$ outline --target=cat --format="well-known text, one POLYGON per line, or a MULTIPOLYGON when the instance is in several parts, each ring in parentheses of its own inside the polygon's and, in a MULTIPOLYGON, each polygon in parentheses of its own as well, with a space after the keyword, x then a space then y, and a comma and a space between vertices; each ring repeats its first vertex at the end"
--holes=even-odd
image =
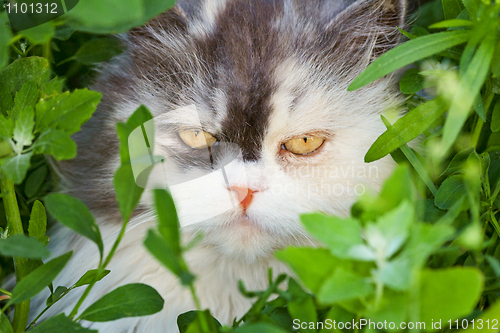
MULTIPOLYGON (((377 191, 395 166, 390 156, 366 165, 363 159, 370 146, 386 129, 379 116, 389 109, 400 109, 401 99, 395 75, 390 75, 354 92, 347 92, 348 85, 374 59, 399 43, 400 35, 396 27, 403 26, 407 9, 406 0, 180 0, 176 6, 146 24, 120 37, 126 47, 124 54, 101 67, 98 82, 91 88, 104 94, 95 116, 74 137, 78 145, 78 158, 58 164, 66 186, 64 191, 82 199, 96 216, 108 251, 117 236, 121 221, 113 191, 112 175, 120 163, 115 124, 126 120, 140 104, 145 104, 156 118, 156 153, 166 156, 166 162, 177 177, 171 186, 185 240, 202 230, 204 239, 186 254, 188 265, 197 277, 195 286, 203 308, 208 308, 221 323, 228 324, 245 313, 251 303, 238 292, 237 283, 241 278, 249 291, 266 289, 268 267, 272 267, 274 274, 291 273, 287 266, 273 258, 273 251, 289 246, 316 246, 300 225, 300 213, 319 212, 346 217, 357 197, 366 191, 377 191)), ((147 189, 129 225, 126 234, 109 266, 111 273, 96 285, 84 303, 82 309, 118 286, 136 281, 155 287, 165 300, 164 310, 154 315, 102 323, 85 323, 105 333, 124 333, 177 332, 177 315, 195 309, 190 293, 142 246, 146 231, 156 225, 150 193, 147 189)), ((70 286, 87 270, 98 266, 97 246, 62 227, 52 233, 49 246, 55 256, 73 249, 73 258, 53 284, 70 286)), ((68 314, 83 290, 75 290, 50 309, 43 319, 65 310, 68 314)), ((44 294, 34 314, 43 309, 44 294)), ((151 184, 162 182, 153 174, 151 184)))

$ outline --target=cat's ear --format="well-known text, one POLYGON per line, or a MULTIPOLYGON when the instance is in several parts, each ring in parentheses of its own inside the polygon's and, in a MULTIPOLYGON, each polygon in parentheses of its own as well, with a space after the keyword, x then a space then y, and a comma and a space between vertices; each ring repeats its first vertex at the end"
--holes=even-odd
POLYGON ((377 57, 398 44, 402 36, 397 27, 404 28, 408 5, 406 0, 359 0, 355 1, 343 1, 345 8, 326 24, 325 31, 336 39, 337 48, 347 50, 350 57, 359 60, 360 56, 372 58, 377 57))

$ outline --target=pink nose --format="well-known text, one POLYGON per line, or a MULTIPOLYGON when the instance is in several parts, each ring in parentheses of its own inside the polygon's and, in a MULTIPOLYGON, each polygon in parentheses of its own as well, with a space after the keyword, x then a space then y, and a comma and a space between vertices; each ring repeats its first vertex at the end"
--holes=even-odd
POLYGON ((249 207, 253 199, 253 192, 257 192, 245 187, 234 186, 229 188, 231 189, 229 190, 236 192, 241 207, 245 210, 249 207))

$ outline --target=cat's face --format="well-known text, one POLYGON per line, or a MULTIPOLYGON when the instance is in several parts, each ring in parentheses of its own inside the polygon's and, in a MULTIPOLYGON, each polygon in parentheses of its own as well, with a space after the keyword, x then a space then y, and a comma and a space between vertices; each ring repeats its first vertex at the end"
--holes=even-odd
MULTIPOLYGON (((299 214, 316 211, 345 216, 357 197, 367 191, 376 191, 393 168, 390 158, 366 165, 363 159, 369 147, 385 129, 379 115, 398 104, 398 97, 390 77, 355 92, 347 92, 347 86, 374 56, 391 46, 397 39, 391 34, 403 15, 404 3, 400 1, 354 1, 230 0, 224 1, 208 0, 204 2, 183 1, 173 10, 128 37, 129 57, 121 60, 121 72, 114 70, 106 74, 109 92, 117 101, 109 102, 116 113, 112 119, 123 119, 140 103, 147 105, 155 115, 156 129, 155 153, 166 158, 150 176, 148 187, 169 187, 176 203, 181 225, 187 231, 201 230, 205 234, 204 243, 218 248, 223 255, 250 260, 269 255, 274 250, 289 244, 311 244, 300 226, 299 214), (121 81, 119 90, 108 85, 112 81, 121 81)), ((142 203, 151 206, 151 196, 145 194, 142 203)))

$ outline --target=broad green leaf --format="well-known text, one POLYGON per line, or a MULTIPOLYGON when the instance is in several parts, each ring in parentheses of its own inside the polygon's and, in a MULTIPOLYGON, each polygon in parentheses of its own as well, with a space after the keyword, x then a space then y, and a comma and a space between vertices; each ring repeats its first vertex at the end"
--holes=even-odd
POLYGON ((75 283, 73 287, 78 287, 90 284, 91 283, 95 280, 95 281, 99 281, 101 280, 110 273, 110 270, 105 270, 99 271, 99 269, 94 269, 88 271, 75 283))
POLYGON ((363 222, 374 221, 380 216, 381 216, 397 207, 405 200, 412 202, 414 199, 414 190, 412 183, 409 166, 403 164, 397 166, 389 178, 386 179, 378 196, 374 198, 369 195, 363 195, 360 199, 352 208, 352 216, 359 217, 363 222))
POLYGON ((470 110, 474 103, 476 97, 479 93, 489 72, 489 69, 493 54, 495 39, 488 36, 481 44, 471 61, 459 83, 458 87, 453 98, 443 130, 443 136, 440 149, 442 154, 446 153, 456 139, 459 133, 468 117, 470 110))
POLYGON ((384 267, 376 274, 379 278, 384 284, 390 288, 397 291, 403 291, 408 289, 410 285, 411 277, 411 267, 410 260, 405 257, 399 257, 389 262, 385 263, 384 267))
MULTIPOLYGON (((312 296, 305 292, 294 279, 290 278, 288 282, 288 293, 292 294, 292 300, 287 304, 287 308, 290 315, 293 319, 298 319, 302 322, 317 322, 318 317, 316 310, 316 306, 313 300, 312 296)), ((309 330, 300 328, 300 332, 309 332, 309 330)))
POLYGON ((15 121, 13 133, 13 138, 16 142, 16 149, 18 153, 21 153, 24 147, 31 145, 32 141, 34 137, 33 131, 35 123, 34 120, 34 109, 30 106, 24 108, 18 116, 16 121, 15 121))
POLYGON ((497 322, 500 317, 500 302, 498 301, 487 308, 479 317, 475 318, 476 325, 469 325, 469 328, 460 332, 463 333, 469 333, 476 332, 489 333, 493 333, 498 332, 498 325, 489 325, 489 323, 493 323, 497 322), (477 324, 482 322, 478 320, 482 320, 483 325, 481 326, 477 324))
POLYGON ((363 72, 352 82, 348 89, 349 91, 353 91, 362 87, 400 68, 422 59, 426 58, 457 45, 464 43, 469 39, 470 31, 459 30, 457 31, 450 31, 433 34, 421 37, 407 42, 385 53, 377 59, 363 72))
MULTIPOLYGON (((411 330, 400 330, 399 325, 404 322, 407 323, 408 317, 408 312, 411 305, 409 298, 408 293, 395 292, 389 289, 384 289, 384 292, 378 307, 370 309, 366 312, 367 319, 376 323, 380 322, 382 323, 386 322, 395 324, 395 330, 391 329, 388 324, 387 329, 383 331, 387 332, 394 332, 413 331, 411 330)), ((415 322, 415 328, 419 328, 419 324, 415 322)), ((364 331, 368 333, 369 329, 364 331)))
POLYGON ((454 19, 462 12, 463 8, 463 7, 460 0, 442 0, 443 9, 446 20, 450 20, 454 19))
POLYGON ((0 116, 0 138, 5 138, 10 139, 12 136, 13 132, 14 124, 11 118, 9 117, 4 117, 1 113, 0 116))
POLYGON ((106 61, 122 53, 123 51, 123 47, 122 42, 115 38, 102 38, 98 39, 91 40, 82 45, 80 49, 70 58, 84 64, 89 65, 101 62, 106 61))
POLYGON ((32 198, 37 192, 40 188, 48 174, 48 170, 46 166, 42 164, 42 166, 38 168, 31 172, 30 173, 27 178, 25 183, 24 192, 28 198, 32 198))
POLYGON ((373 285, 370 283, 368 278, 359 276, 342 268, 338 268, 330 278, 326 279, 317 296, 318 297, 318 301, 324 304, 333 304, 368 296, 374 291, 373 285))
POLYGON ((6 315, 2 312, 0 315, 0 332, 3 333, 14 333, 14 331, 10 322, 6 315))
POLYGON ((15 121, 26 107, 34 108, 38 99, 38 95, 39 93, 37 88, 37 84, 33 81, 28 81, 22 85, 21 90, 16 93, 14 101, 15 105, 13 109, 9 112, 8 110, 7 112, 15 121))
POLYGON ((500 100, 496 102, 492 115, 491 128, 492 132, 496 132, 500 131, 500 100))
POLYGON ((37 240, 47 246, 48 238, 49 237, 45 236, 47 223, 47 219, 45 209, 43 205, 40 201, 36 200, 33 205, 28 226, 28 230, 29 236, 37 239, 37 240))
POLYGON ((57 94, 62 93, 63 87, 64 89, 65 80, 64 78, 56 77, 54 78, 48 82, 42 85, 40 89, 42 93, 42 98, 46 98, 55 94, 57 94))
POLYGON ((455 267, 451 268, 438 270, 423 270, 420 277, 420 286, 419 290, 420 298, 420 320, 426 322, 426 327, 431 327, 431 322, 440 320, 444 323, 450 320, 458 319, 471 313, 480 297, 483 288, 484 278, 480 270, 470 267, 455 267))
POLYGON ((33 146, 33 150, 35 154, 44 154, 53 156, 57 160, 65 160, 74 158, 76 155, 77 147, 75 142, 71 138, 69 133, 51 128, 44 130, 39 137, 35 142, 33 146))
POLYGON ((0 139, 0 159, 4 158, 11 155, 13 151, 11 142, 6 140, 7 139, 0 139))
POLYGON ((409 228, 413 222, 415 213, 414 208, 408 201, 404 201, 395 209, 385 214, 377 219, 376 224, 377 228, 381 231, 382 235, 389 240, 396 238, 400 238, 404 239, 408 236, 409 228))
POLYGON ((410 233, 411 236, 403 250, 402 256, 410 259, 412 265, 417 267, 423 265, 429 256, 443 245, 447 241, 454 235, 454 230, 451 226, 440 224, 434 225, 419 223, 412 225, 410 233))
POLYGON ((12 292, 12 296, 8 303, 9 304, 16 304, 25 300, 31 299, 39 293, 51 283, 64 267, 69 260, 73 252, 69 252, 61 256, 55 258, 34 270, 20 281, 16 285, 12 292))
POLYGON ((341 260, 335 257, 326 249, 318 248, 300 248, 288 247, 283 250, 275 252, 275 257, 289 265, 290 267, 299 278, 302 283, 313 292, 316 294, 326 278, 332 274, 336 267, 347 264, 341 260))
MULTIPOLYGON (((183 275, 190 274, 184 269, 181 257, 174 252, 171 246, 168 245, 163 237, 159 235, 150 229, 144 242, 144 245, 147 249, 154 257, 174 274, 182 280, 183 275)), ((193 276, 189 279, 192 280, 193 276)))
POLYGON ((91 117, 102 97, 101 93, 84 89, 77 89, 72 92, 66 92, 55 96, 47 100, 41 100, 36 106, 36 132, 40 132, 49 127, 67 132, 67 133, 72 134, 80 130, 80 127, 91 117))
POLYGON ((450 163, 445 170, 441 175, 441 176, 446 175, 444 174, 450 175, 462 170, 466 163, 469 158, 470 158, 471 154, 477 154, 474 149, 475 148, 471 147, 463 150, 457 153, 453 158, 450 163))
POLYGON ((76 30, 70 27, 66 26, 58 26, 56 30, 54 36, 54 38, 60 40, 65 41, 69 39, 76 30))
POLYGON ((48 82, 50 77, 50 68, 48 60, 46 58, 36 57, 19 58, 0 71, 0 91, 9 91, 13 94, 19 91, 24 83, 29 81, 33 81, 38 85, 48 82))
POLYGON ((54 332, 63 333, 96 333, 99 331, 86 328, 82 327, 80 324, 73 321, 64 314, 63 313, 47 319, 42 322, 31 330, 28 332, 33 333, 56 333, 54 332))
POLYGON ((33 259, 37 259, 46 258, 50 256, 50 252, 46 249, 44 244, 43 244, 34 237, 28 237, 24 235, 13 235, 5 239, 0 240, 0 255, 11 257, 12 256, 23 258, 33 259))
POLYGON ((160 233, 165 239, 167 245, 171 247, 174 253, 180 255, 181 251, 180 247, 179 232, 180 227, 174 203, 171 195, 165 190, 159 189, 155 189, 154 192, 155 205, 158 221, 158 229, 160 233))
POLYGON ((438 190, 436 194, 435 201, 435 205, 441 209, 449 209, 460 199, 464 196, 466 192, 466 188, 461 176, 455 175, 446 179, 441 185, 438 190))
POLYGON ((218 332, 218 328, 223 327, 210 313, 208 309, 204 311, 190 311, 182 314, 177 317, 177 325, 179 329, 179 333, 188 333, 193 332, 193 329, 198 331, 202 330, 200 323, 200 316, 204 316, 209 327, 210 332, 218 332))
POLYGON ((80 316, 80 319, 94 322, 103 322, 116 320, 121 318, 130 317, 147 316, 158 312, 162 310, 165 301, 155 289, 147 285, 138 283, 134 283, 123 286, 116 289, 105 295, 87 308, 83 312, 80 316))
POLYGON ((419 74, 420 70, 415 68, 410 69, 404 74, 399 83, 401 92, 405 94, 413 94, 423 89, 424 87, 424 77, 419 74))
POLYGON ((165 11, 169 8, 175 5, 175 0, 169 0, 165 1, 157 0, 148 0, 144 1, 136 0, 128 0, 125 7, 120 0, 101 1, 97 0, 88 0, 83 2, 79 2, 77 6, 66 15, 70 20, 70 26, 79 30, 94 33, 116 33, 125 32, 135 27, 144 25, 149 20, 165 11))
POLYGON ((487 121, 486 116, 486 111, 484 108, 482 97, 479 93, 475 100, 473 105, 474 109, 483 122, 485 122, 487 121))
POLYGON ((49 43, 51 39, 55 32, 54 25, 52 21, 47 22, 28 29, 24 30, 20 33, 26 38, 34 45, 40 44, 44 44, 49 43))
POLYGON ((308 233, 326 245, 334 255, 340 258, 349 258, 348 254, 351 247, 355 245, 362 244, 361 231, 361 227, 359 221, 353 218, 343 219, 334 216, 330 217, 317 213, 312 214, 305 214, 300 216, 301 221, 308 233))
POLYGON ((500 77, 500 41, 498 41, 495 51, 491 66, 491 70, 494 75, 498 77, 499 75, 500 77))
POLYGON ((0 170, 5 173, 6 176, 10 179, 16 184, 20 184, 23 181, 30 166, 30 160, 33 152, 31 152, 20 155, 18 155, 5 159, 0 166, 0 170))
POLYGON ((81 235, 93 241, 98 247, 102 259, 103 251, 103 244, 100 232, 95 220, 92 214, 83 202, 69 195, 60 193, 55 193, 45 196, 45 205, 47 210, 57 221, 81 235))
POLYGON ((114 176, 113 181, 115 192, 119 207, 120 212, 122 215, 124 221, 128 221, 133 211, 139 202, 141 196, 144 190, 144 189, 138 186, 135 181, 132 169, 132 167, 129 163, 128 165, 123 165, 119 167, 114 176))
POLYGON ((387 155, 403 145, 409 142, 417 137, 426 130, 438 119, 446 112, 447 108, 446 102, 441 98, 436 98, 414 109, 401 118, 379 137, 371 147, 365 156, 365 162, 368 163, 379 159, 387 155))

